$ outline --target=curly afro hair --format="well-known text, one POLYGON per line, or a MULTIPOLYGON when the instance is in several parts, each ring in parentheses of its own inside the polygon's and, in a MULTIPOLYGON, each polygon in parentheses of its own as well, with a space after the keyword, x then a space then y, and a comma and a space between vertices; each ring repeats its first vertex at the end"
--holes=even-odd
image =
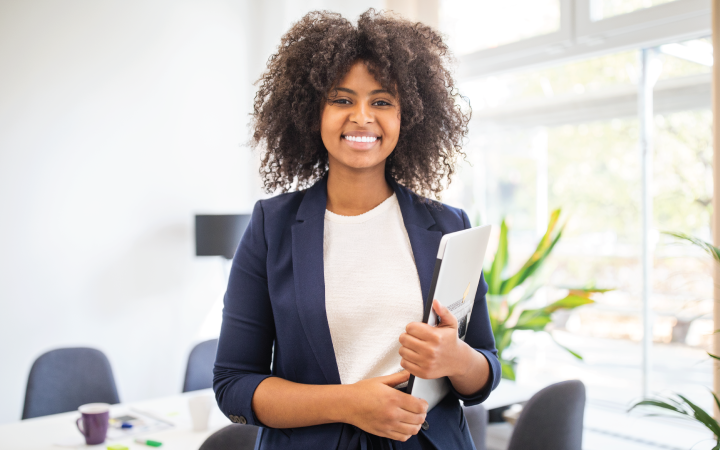
POLYGON ((276 191, 284 192, 309 187, 328 172, 328 155, 320 135, 321 110, 333 87, 358 60, 364 61, 377 81, 400 99, 401 125, 398 143, 386 162, 386 174, 423 197, 438 196, 446 179, 449 184, 458 157, 463 156, 462 143, 468 131, 469 113, 464 113, 456 102, 458 96, 450 70, 451 54, 437 31, 421 23, 414 23, 371 9, 361 15, 356 26, 338 14, 324 11, 309 12, 283 36, 278 52, 269 58, 267 70, 259 80, 259 88, 254 101, 252 147, 263 147, 260 171, 265 190, 269 193, 276 191))

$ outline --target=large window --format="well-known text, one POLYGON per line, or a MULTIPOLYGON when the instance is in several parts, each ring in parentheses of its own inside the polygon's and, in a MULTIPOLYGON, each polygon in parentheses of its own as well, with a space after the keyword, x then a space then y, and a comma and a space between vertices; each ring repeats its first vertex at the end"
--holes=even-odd
POLYGON ((540 387, 561 379, 580 378, 586 383, 590 403, 610 405, 622 416, 630 403, 643 395, 643 327, 642 240, 649 237, 654 252, 652 285, 649 294, 653 326, 648 392, 680 392, 711 410, 712 365, 706 351, 710 349, 712 329, 712 263, 704 254, 665 235, 661 231, 679 231, 710 240, 710 206, 712 197, 710 84, 711 48, 707 38, 661 45, 653 49, 653 64, 658 80, 654 90, 654 146, 652 162, 653 221, 649 229, 643 230, 641 217, 642 163, 639 147, 640 125, 638 115, 639 50, 627 50, 541 69, 512 72, 471 79, 461 84, 460 91, 468 97, 473 108, 470 140, 467 146, 468 160, 443 200, 466 208, 474 222, 498 224, 503 217, 509 219, 511 265, 521 265, 533 249, 544 228, 550 210, 560 207, 569 223, 544 275, 548 286, 534 301, 538 306, 563 295, 565 287, 595 286, 614 290, 596 297, 597 303, 568 313, 556 314, 551 329, 555 339, 583 355, 584 361, 576 360, 549 339, 529 332, 517 333, 511 353, 519 358, 517 382, 540 387))

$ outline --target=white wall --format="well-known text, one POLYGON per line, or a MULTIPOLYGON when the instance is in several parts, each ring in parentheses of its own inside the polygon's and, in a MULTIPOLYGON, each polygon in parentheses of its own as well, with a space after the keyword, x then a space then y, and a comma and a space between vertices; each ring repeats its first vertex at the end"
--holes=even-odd
POLYGON ((221 262, 214 258, 194 258, 193 215, 197 212, 248 212, 260 194, 255 158, 246 147, 248 115, 254 91, 252 84, 287 26, 309 9, 330 8, 354 18, 369 6, 382 7, 382 2, 319 1, 183 0, 1 0, 0 15, 0 424, 20 418, 27 374, 34 359, 48 349, 64 346, 94 346, 104 351, 110 359, 123 402, 180 392, 187 354, 192 345, 207 334, 202 325, 224 290, 221 262))

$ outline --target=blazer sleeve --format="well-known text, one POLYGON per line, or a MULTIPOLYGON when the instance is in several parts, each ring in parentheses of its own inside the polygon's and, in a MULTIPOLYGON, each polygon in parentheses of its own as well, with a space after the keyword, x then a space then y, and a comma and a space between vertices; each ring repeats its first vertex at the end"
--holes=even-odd
POLYGON ((255 204, 251 218, 234 257, 224 301, 222 324, 214 369, 213 386, 217 402, 222 412, 234 422, 238 419, 242 423, 244 418, 248 424, 262 426, 255 416, 251 405, 253 396, 258 384, 271 375, 272 348, 275 334, 274 320, 269 295, 267 273, 267 244, 264 231, 264 215, 261 200, 255 204))
MULTIPOLYGON (((451 385, 452 392, 467 406, 476 405, 486 400, 499 383, 501 378, 501 367, 497 355, 494 336, 492 330, 485 296, 488 290, 488 286, 482 274, 479 284, 465 340, 468 344, 485 357, 489 364, 489 377, 485 386, 473 395, 469 396, 462 395, 451 385)), ((465 229, 472 227, 465 211, 462 211, 463 221, 465 229)))

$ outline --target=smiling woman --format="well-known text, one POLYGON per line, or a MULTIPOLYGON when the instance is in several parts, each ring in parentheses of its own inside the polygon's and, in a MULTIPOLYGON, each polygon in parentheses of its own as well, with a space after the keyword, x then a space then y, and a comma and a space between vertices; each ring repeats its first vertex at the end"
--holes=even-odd
POLYGON ((458 338, 458 322, 439 302, 433 305, 442 322, 435 328, 421 322, 442 234, 470 227, 466 213, 426 198, 439 192, 452 174, 469 118, 455 105, 456 93, 446 63, 448 49, 432 28, 369 11, 361 16, 356 27, 335 13, 309 13, 284 36, 279 51, 270 60, 254 104, 254 144, 264 148, 260 171, 267 191, 302 189, 259 201, 234 258, 227 292, 215 366, 214 387, 219 406, 233 421, 263 426, 258 449, 405 449, 409 450, 474 448, 459 402, 469 406, 483 401, 500 380, 500 370, 484 297, 487 287, 482 279, 464 341, 458 338), (427 402, 401 391, 411 374, 425 378, 449 377, 451 393, 429 412, 427 402))
MULTIPOLYGON (((369 71, 364 61, 357 61, 345 76, 333 88, 321 113, 321 137, 328 154, 330 194, 334 191, 331 187, 342 180, 350 181, 359 177, 366 179, 375 186, 385 186, 384 192, 379 193, 382 198, 387 198, 392 192, 384 181, 385 167, 386 161, 397 145, 401 126, 401 114, 397 98, 379 84, 369 71)), ((361 214, 367 210, 367 205, 357 205, 361 208, 342 208, 334 195, 329 195, 327 209, 335 213, 349 216, 361 214)))
MULTIPOLYGON (((439 194, 454 172, 454 164, 462 152, 462 142, 468 131, 467 126, 470 116, 462 111, 458 103, 462 100, 456 89, 449 67, 451 56, 447 46, 433 29, 421 23, 412 23, 370 10, 360 17, 356 27, 338 14, 323 12, 311 12, 293 26, 283 38, 278 53, 271 57, 255 98, 253 145, 263 150, 260 172, 267 192, 285 192, 310 186, 327 173, 329 167, 327 141, 321 134, 320 111, 347 107, 358 108, 358 100, 370 108, 360 113, 400 115, 400 132, 385 168, 388 175, 417 193, 426 196, 439 194), (371 76, 373 87, 362 93, 343 84, 358 80, 361 71, 371 76), (374 104, 367 97, 373 91, 374 104)), ((381 144, 386 151, 393 147, 381 137, 381 144)))

